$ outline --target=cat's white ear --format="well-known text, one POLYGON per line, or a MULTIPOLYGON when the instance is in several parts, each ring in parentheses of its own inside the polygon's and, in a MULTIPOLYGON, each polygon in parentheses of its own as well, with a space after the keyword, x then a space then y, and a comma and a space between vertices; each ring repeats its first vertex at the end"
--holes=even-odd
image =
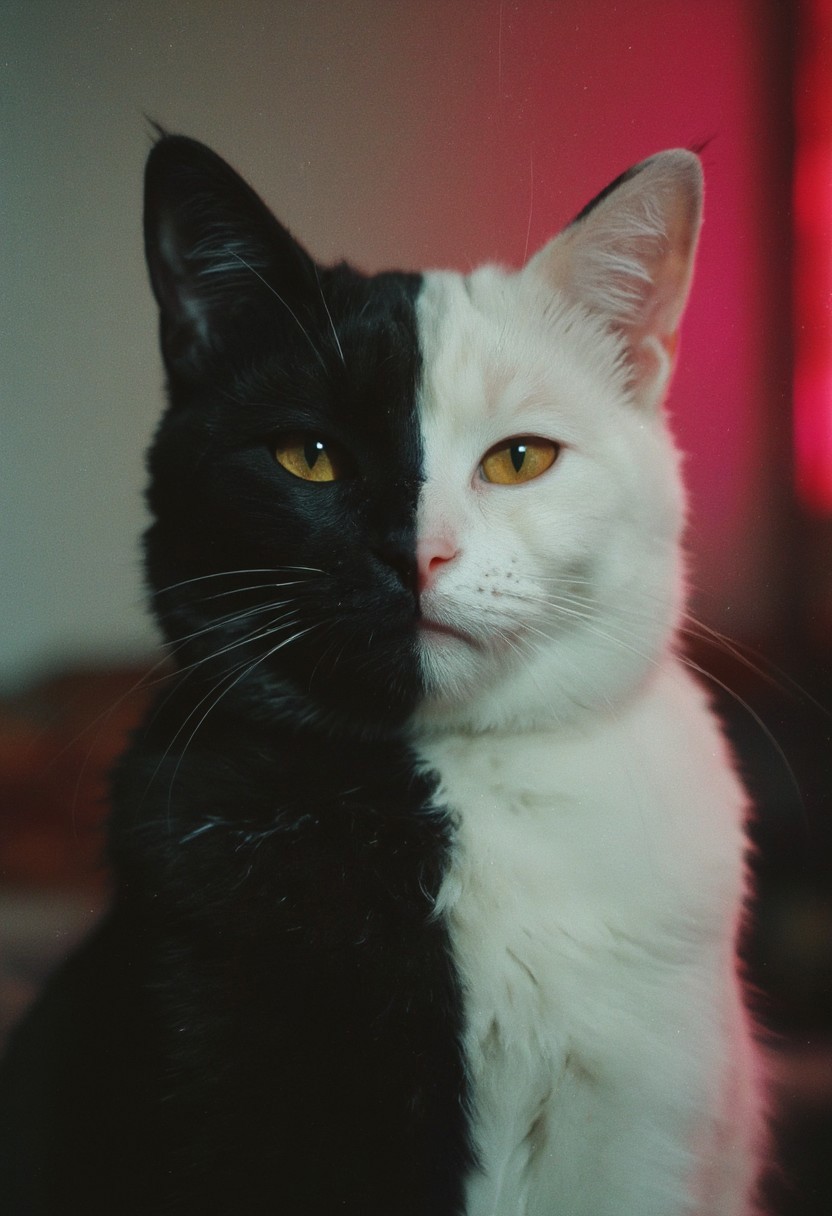
POLYGON ((556 289, 602 318, 625 339, 633 398, 648 409, 660 406, 671 377, 679 327, 690 285, 702 211, 702 172, 698 156, 686 150, 669 150, 644 161, 622 175, 593 200, 564 231, 532 258, 523 272, 543 276, 556 289))

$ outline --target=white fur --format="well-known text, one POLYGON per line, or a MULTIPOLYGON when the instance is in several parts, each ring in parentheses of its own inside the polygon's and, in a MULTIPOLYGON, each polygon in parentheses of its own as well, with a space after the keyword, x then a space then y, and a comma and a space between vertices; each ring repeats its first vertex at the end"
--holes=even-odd
POLYGON ((465 1044, 474 1092, 476 1139, 483 1166, 469 1185, 467 1216, 662 1216, 691 1213, 725 1216, 743 1214, 754 1164, 750 1151, 758 1132, 752 1063, 733 964, 733 943, 743 890, 741 819, 743 799, 701 695, 679 668, 669 667, 626 710, 570 730, 439 737, 421 743, 422 756, 442 777, 441 796, 458 814, 457 850, 436 909, 449 920, 467 999, 465 1044))
POLYGON ((508 276, 486 267, 465 280, 450 274, 429 275, 418 305, 425 365, 421 404, 425 435, 427 478, 419 511, 418 534, 453 537, 461 551, 422 598, 423 611, 443 623, 472 632, 482 648, 449 644, 425 649, 424 660, 434 693, 422 716, 425 725, 484 730, 591 717, 640 681, 665 650, 678 610, 682 579, 677 541, 684 511, 676 455, 660 416, 634 409, 628 399, 619 342, 593 318, 556 297, 534 276, 508 276), (507 437, 530 432, 565 444, 557 463, 538 480, 512 487, 488 484, 478 476, 478 465, 487 448, 507 437))
POLYGON ((761 1123, 757 1058, 736 977, 735 940, 744 897, 744 796, 704 695, 672 652, 681 607, 679 537, 684 515, 677 459, 660 411, 639 407, 628 378, 626 340, 598 315, 552 287, 535 262, 517 275, 487 267, 468 277, 429 275, 418 304, 424 366, 421 406, 427 469, 419 516, 419 543, 436 546, 444 560, 421 598, 424 615, 466 635, 424 632, 420 654, 431 694, 415 725, 414 742, 426 766, 440 775, 440 801, 452 809, 456 833, 453 859, 435 910, 447 920, 464 991, 466 1049, 479 1165, 468 1182, 465 1216, 741 1216, 751 1211, 761 1123), (535 481, 508 487, 487 483, 477 472, 484 452, 504 438, 539 435, 565 445, 555 465, 535 481))

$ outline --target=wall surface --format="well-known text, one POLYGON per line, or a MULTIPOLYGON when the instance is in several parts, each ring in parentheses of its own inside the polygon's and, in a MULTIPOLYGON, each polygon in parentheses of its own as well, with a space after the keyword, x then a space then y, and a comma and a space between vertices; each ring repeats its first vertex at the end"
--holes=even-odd
POLYGON ((239 168, 321 260, 344 256, 366 269, 449 265, 465 269, 488 257, 517 265, 623 168, 661 147, 709 142, 704 154, 708 184, 706 228, 670 407, 688 460, 694 519, 691 530, 698 614, 741 637, 765 633, 779 611, 784 572, 778 515, 787 472, 774 435, 789 433, 782 357, 789 310, 784 294, 782 239, 787 225, 782 133, 788 126, 777 60, 781 6, 744 0, 653 0, 526 2, 427 0, 235 0, 73 0, 0 0, 2 147, 0 275, 0 686, 54 662, 143 652, 156 638, 143 613, 137 537, 143 525, 143 454, 161 403, 161 374, 140 246, 140 180, 149 138, 144 115, 209 142, 239 168))

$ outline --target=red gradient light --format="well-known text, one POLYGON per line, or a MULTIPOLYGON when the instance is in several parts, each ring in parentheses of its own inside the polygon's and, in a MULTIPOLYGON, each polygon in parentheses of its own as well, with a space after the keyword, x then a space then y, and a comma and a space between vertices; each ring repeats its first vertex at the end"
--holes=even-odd
POLYGON ((795 260, 795 341, 794 434, 797 493, 804 506, 814 514, 832 515, 832 0, 803 0, 796 78, 796 153, 794 186, 795 260))

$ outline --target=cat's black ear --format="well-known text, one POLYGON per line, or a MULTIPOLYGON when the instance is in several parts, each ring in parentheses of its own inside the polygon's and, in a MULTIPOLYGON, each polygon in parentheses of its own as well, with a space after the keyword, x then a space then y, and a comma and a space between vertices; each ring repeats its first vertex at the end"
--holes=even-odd
POLYGON ((265 324, 273 326, 275 335, 301 325, 299 315, 316 284, 314 263, 240 176, 216 154, 202 144, 182 136, 163 136, 153 147, 146 166, 144 224, 145 246, 152 287, 160 308, 162 352, 171 378, 195 379, 209 371, 218 358, 226 358, 245 346, 252 333, 265 324))
POLYGON ((593 200, 563 232, 534 256, 523 273, 542 274, 553 287, 594 313, 602 316, 625 339, 633 397, 647 408, 660 405, 671 377, 679 327, 690 285, 702 212, 702 172, 698 156, 685 150, 671 150, 657 154, 622 175, 593 200))

